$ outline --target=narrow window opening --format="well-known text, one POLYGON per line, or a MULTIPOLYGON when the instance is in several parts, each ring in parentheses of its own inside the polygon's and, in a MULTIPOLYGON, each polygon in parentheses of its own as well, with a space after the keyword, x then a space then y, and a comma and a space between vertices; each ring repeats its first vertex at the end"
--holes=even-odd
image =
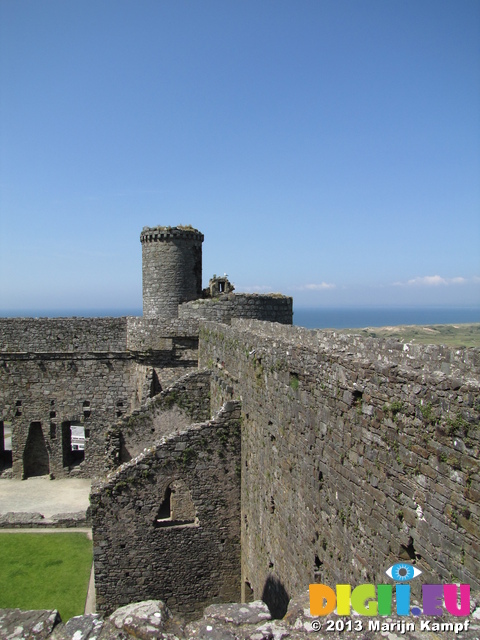
POLYGON ((323 562, 319 559, 318 555, 315 555, 314 568, 314 580, 317 581, 321 581, 322 577, 322 570, 323 562))
POLYGON ((150 386, 149 395, 149 397, 153 397, 162 391, 162 386, 158 377, 157 371, 153 370, 150 386))
POLYGON ((270 504, 269 509, 272 514, 275 512, 275 503, 274 498, 272 495, 270 498, 270 504))
POLYGON ((196 511, 188 488, 182 480, 175 480, 166 488, 163 500, 157 513, 154 523, 154 527, 179 526, 197 523, 196 516, 196 511))
POLYGON ((171 518, 171 488, 167 486, 164 499, 159 509, 157 516, 157 520, 165 520, 171 518))
POLYGON ((84 401, 83 404, 83 414, 85 419, 89 418, 91 414, 90 401, 84 401))
POLYGON ((56 438, 56 424, 52 423, 50 425, 50 438, 51 440, 55 440, 56 438))

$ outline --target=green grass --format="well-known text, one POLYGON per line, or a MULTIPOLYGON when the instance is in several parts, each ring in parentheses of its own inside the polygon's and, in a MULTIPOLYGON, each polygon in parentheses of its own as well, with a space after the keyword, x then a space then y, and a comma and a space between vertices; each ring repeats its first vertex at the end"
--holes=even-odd
POLYGON ((84 533, 22 533, 18 534, 0 533, 0 608, 43 609, 58 609, 64 622, 73 616, 83 614, 84 610, 92 561, 92 543, 84 533))
POLYGON ((345 329, 338 331, 341 333, 353 333, 365 336, 384 338, 390 337, 404 343, 433 344, 441 344, 452 347, 480 347, 480 323, 472 323, 470 324, 446 325, 406 325, 390 327, 373 327, 361 329, 345 329))

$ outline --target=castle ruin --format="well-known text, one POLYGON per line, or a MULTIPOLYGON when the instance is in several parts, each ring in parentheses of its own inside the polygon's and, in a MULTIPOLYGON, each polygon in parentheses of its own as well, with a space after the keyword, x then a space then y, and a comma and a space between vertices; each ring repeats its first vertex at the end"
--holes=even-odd
POLYGON ((0 319, 0 437, 6 422, 12 427, 12 476, 50 475, 54 477, 79 476, 96 478, 91 497, 97 606, 107 613, 126 603, 156 598, 190 618, 210 603, 262 598, 276 615, 284 614, 289 598, 306 590, 309 583, 381 582, 386 569, 400 559, 415 563, 431 582, 460 581, 480 589, 480 519, 479 426, 480 350, 415 345, 292 327, 292 299, 281 295, 234 294, 227 278, 212 279, 208 291, 202 290, 202 233, 190 227, 159 227, 142 229, 143 317, 0 319))

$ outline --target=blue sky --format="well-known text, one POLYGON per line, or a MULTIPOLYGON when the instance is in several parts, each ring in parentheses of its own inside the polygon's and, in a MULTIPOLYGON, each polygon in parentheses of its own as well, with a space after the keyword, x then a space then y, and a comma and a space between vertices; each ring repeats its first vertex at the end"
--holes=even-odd
POLYGON ((227 272, 239 291, 279 291, 293 296, 297 306, 381 305, 480 305, 480 2, 476 0, 75 0, 0 0, 0 313, 15 309, 128 309, 141 307, 141 246, 138 237, 143 226, 190 224, 204 232, 204 286, 212 274, 227 272))

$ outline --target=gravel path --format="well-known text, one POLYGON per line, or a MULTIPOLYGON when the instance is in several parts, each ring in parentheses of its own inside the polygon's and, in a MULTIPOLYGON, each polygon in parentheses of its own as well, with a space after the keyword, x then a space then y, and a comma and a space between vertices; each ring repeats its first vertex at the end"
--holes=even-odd
POLYGON ((35 512, 40 513, 46 518, 62 513, 70 513, 86 511, 89 505, 89 496, 92 482, 88 479, 73 478, 49 480, 49 476, 41 476, 23 480, 0 478, 0 514, 5 514, 9 512, 35 512))

